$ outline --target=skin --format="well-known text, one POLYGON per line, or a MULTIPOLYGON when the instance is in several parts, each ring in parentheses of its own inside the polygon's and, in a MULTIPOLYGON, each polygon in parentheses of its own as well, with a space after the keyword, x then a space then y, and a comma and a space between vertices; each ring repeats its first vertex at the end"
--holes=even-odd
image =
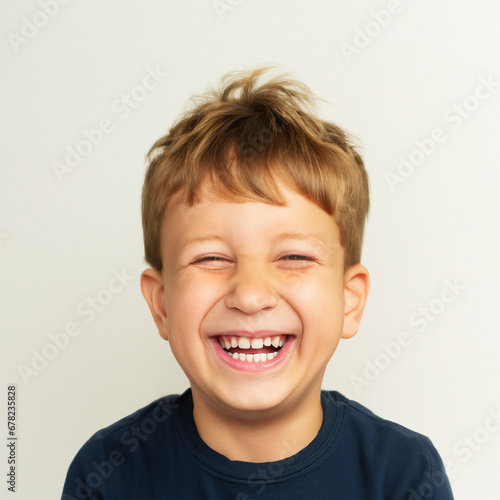
POLYGON ((162 273, 149 268, 141 275, 141 288, 161 336, 170 342, 172 351, 191 383, 194 406, 194 418, 199 434, 208 446, 232 460, 255 462, 275 461, 295 454, 312 441, 320 429, 323 416, 320 398, 321 384, 326 367, 341 338, 350 338, 357 333, 369 290, 369 273, 363 265, 357 264, 343 272, 344 251, 340 243, 338 226, 332 217, 315 204, 282 183, 278 184, 287 201, 283 207, 257 202, 238 203, 219 197, 210 183, 202 185, 200 202, 192 207, 179 203, 175 195, 167 208, 162 231, 162 273), (276 330, 293 335, 291 348, 283 362, 268 370, 253 372, 238 371, 224 363, 215 353, 215 334, 232 330, 276 330), (282 233, 296 233, 316 236, 317 240, 276 239, 282 233), (216 234, 221 240, 203 242, 184 247, 191 239, 216 234))

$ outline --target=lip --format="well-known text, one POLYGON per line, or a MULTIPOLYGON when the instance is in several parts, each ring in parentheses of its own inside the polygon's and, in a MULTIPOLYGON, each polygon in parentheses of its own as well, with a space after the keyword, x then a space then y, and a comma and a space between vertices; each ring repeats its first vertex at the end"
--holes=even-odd
POLYGON ((285 335, 292 337, 292 335, 286 332, 277 331, 273 330, 263 330, 255 332, 244 331, 238 330, 233 330, 231 331, 227 331, 219 332, 216 334, 211 335, 211 337, 226 336, 231 336, 253 338, 261 338, 269 336, 272 337, 276 336, 285 335))
POLYGON ((285 361, 295 341, 295 336, 289 334, 276 332, 277 331, 262 331, 253 333, 247 332, 234 331, 221 333, 219 335, 245 336, 249 338, 256 338, 263 336, 287 335, 287 341, 280 350, 277 356, 270 360, 259 362, 250 362, 237 360, 228 355, 226 351, 221 347, 217 341, 217 335, 211 338, 212 342, 211 343, 217 356, 228 366, 238 371, 249 372, 261 372, 273 369, 285 361))

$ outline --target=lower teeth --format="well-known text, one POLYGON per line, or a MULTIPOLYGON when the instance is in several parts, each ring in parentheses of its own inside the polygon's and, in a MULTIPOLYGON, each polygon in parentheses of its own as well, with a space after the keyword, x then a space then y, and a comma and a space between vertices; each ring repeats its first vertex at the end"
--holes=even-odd
POLYGON ((273 359, 275 357, 278 355, 278 351, 270 353, 263 353, 249 354, 234 352, 236 353, 231 353, 227 352, 228 355, 235 359, 243 361, 252 362, 261 362, 273 359))

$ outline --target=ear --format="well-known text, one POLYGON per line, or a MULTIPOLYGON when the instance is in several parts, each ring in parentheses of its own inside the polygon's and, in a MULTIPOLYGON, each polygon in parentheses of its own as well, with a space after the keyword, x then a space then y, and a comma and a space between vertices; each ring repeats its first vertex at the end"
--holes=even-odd
POLYGON ((168 336, 166 326, 166 315, 164 299, 164 290, 163 279, 160 273, 152 269, 147 269, 142 273, 140 282, 142 294, 147 302, 156 325, 162 338, 168 341, 168 336))
POLYGON ((341 338, 347 339, 353 337, 358 331, 370 287, 370 277, 367 269, 362 264, 356 264, 348 269, 345 273, 344 278, 344 324, 341 338))

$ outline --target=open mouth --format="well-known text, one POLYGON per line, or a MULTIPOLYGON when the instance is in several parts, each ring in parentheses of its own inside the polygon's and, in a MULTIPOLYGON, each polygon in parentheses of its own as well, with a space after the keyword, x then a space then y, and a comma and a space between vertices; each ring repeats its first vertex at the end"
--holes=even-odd
POLYGON ((273 359, 278 355, 282 348, 286 343, 289 337, 288 335, 279 335, 275 336, 268 336, 260 338, 252 338, 232 336, 218 336, 217 340, 219 344, 226 353, 229 356, 236 360, 252 363, 256 363, 268 361, 273 359))

